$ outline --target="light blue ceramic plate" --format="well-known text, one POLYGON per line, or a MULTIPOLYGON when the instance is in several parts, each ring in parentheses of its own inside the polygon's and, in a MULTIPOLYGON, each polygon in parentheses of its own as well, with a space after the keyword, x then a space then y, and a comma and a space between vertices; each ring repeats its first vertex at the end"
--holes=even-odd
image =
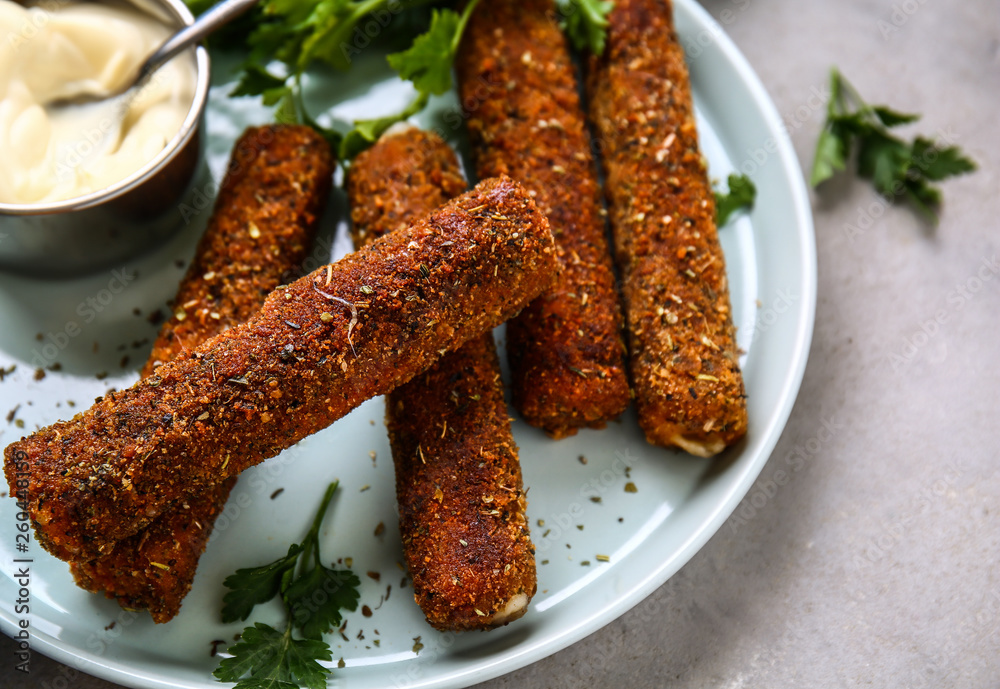
MULTIPOLYGON (((577 641, 637 605, 687 562, 731 514, 766 462, 788 418, 804 370, 813 326, 816 262, 809 203, 799 167, 776 110, 752 70, 715 21, 693 0, 676 0, 677 27, 689 54, 703 147, 713 176, 722 180, 735 168, 749 172, 760 191, 754 211, 722 230, 749 397, 750 430, 746 442, 711 463, 646 445, 631 413, 607 428, 557 442, 515 421, 537 552, 539 589, 527 616, 506 628, 487 633, 441 634, 429 628, 402 582, 391 461, 383 424, 383 400, 372 400, 330 428, 242 476, 215 531, 180 616, 163 626, 75 587, 64 563, 49 556, 32 540, 26 553, 16 552, 16 509, 12 500, 0 501, 0 616, 4 633, 13 636, 21 619, 28 619, 32 648, 85 672, 128 686, 214 689, 212 640, 231 640, 242 626, 218 623, 223 578, 237 568, 271 561, 302 536, 327 482, 339 477, 342 486, 322 540, 326 559, 351 557, 364 582, 361 600, 375 611, 371 617, 350 613, 345 636, 330 637, 335 662, 342 658, 346 667, 335 671, 336 685, 352 689, 383 687, 463 687, 527 665, 577 641), (15 558, 30 558, 30 614, 18 614, 15 558)), ((185 210, 190 222, 168 245, 117 270, 71 281, 47 282, 0 274, 0 366, 18 366, 0 382, 0 414, 16 409, 10 423, 0 422, 0 444, 5 445, 26 431, 75 414, 112 387, 130 386, 157 330, 145 318, 170 299, 208 214, 206 208, 235 138, 245 125, 267 121, 267 113, 250 103, 227 100, 225 64, 218 59, 208 122, 208 166, 185 210), (58 361, 62 367, 35 381, 34 369, 58 361)), ((409 101, 408 87, 391 79, 378 56, 366 56, 356 68, 374 88, 334 79, 312 83, 312 97, 320 107, 325 93, 348 98, 332 112, 340 118, 371 117, 409 101)), ((346 252, 343 198, 339 194, 329 214, 315 265, 346 252)), ((418 123, 441 130, 454 144, 462 145, 454 96, 438 100, 418 123)), ((276 624, 278 609, 262 610, 259 620, 276 624)), ((655 601, 646 604, 649 615, 657 614, 655 601)))

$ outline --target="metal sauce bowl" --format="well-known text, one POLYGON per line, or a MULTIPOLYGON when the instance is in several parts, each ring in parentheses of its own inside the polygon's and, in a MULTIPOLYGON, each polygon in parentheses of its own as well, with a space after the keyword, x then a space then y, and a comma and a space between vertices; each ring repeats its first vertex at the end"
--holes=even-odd
MULTIPOLYGON (((176 206, 190 185, 203 154, 202 130, 210 80, 210 64, 207 50, 200 46, 193 49, 196 68, 196 77, 193 101, 180 129, 157 156, 143 167, 119 182, 103 190, 69 200, 36 204, 0 204, 0 269, 50 277, 77 275, 115 265, 160 243, 181 227, 182 218, 176 206)), ((191 24, 195 20, 182 0, 128 0, 129 4, 173 28, 191 24)), ((189 50, 174 59, 191 59, 189 50)))

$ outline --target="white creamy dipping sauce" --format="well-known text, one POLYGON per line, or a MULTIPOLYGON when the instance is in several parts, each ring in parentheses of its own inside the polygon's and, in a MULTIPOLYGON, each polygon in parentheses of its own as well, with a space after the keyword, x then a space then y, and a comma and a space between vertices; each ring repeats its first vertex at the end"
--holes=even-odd
POLYGON ((69 2, 26 8, 9 0, 0 0, 0 103, 0 203, 31 204, 68 200, 107 188, 137 172, 156 157, 181 128, 193 102, 197 71, 193 57, 186 53, 161 66, 142 90, 123 99, 46 110, 45 104, 80 93, 109 94, 129 83, 141 63, 174 32, 166 26, 130 6, 69 2))

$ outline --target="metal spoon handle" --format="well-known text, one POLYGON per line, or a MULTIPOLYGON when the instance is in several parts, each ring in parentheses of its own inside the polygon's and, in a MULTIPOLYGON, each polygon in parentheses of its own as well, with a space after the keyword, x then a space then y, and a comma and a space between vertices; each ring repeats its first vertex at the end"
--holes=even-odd
POLYGON ((202 40, 216 29, 232 20, 256 4, 260 0, 222 0, 199 16, 191 25, 177 32, 148 57, 140 67, 138 73, 138 83, 144 82, 158 67, 188 47, 202 40))

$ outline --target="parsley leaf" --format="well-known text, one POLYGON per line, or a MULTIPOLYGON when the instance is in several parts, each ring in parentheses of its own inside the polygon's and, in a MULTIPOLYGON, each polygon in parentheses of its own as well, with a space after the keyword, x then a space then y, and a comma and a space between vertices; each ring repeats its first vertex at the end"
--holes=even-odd
POLYGON ((565 31, 573 46, 578 50, 587 50, 598 56, 604 52, 608 23, 607 18, 614 6, 614 2, 610 0, 557 0, 557 7, 561 16, 560 23, 561 28, 565 31))
MULTIPOLYGON (((422 17, 426 5, 434 4, 434 0, 264 0, 241 21, 241 32, 227 32, 225 41, 213 41, 214 46, 245 49, 249 54, 240 69, 237 85, 231 95, 260 97, 265 105, 275 106, 275 119, 280 122, 301 122, 316 128, 339 152, 341 161, 349 160, 369 146, 390 126, 420 112, 428 104, 430 95, 441 95, 451 88, 453 63, 466 25, 479 0, 470 0, 459 13, 451 9, 432 10, 429 29, 413 38, 409 48, 388 55, 389 65, 404 79, 412 82, 417 91, 417 97, 401 112, 373 119, 355 121, 346 135, 319 125, 306 109, 302 96, 302 75, 314 64, 321 63, 342 71, 350 70, 356 57, 374 40, 398 38, 394 22, 405 12, 422 17)), ((196 15, 211 6, 213 0, 185 0, 196 15)), ((403 21, 407 33, 412 33, 414 24, 403 21)))
POLYGON ((426 106, 429 97, 425 94, 421 94, 405 109, 399 113, 374 119, 354 121, 354 128, 343 137, 339 146, 339 156, 341 160, 350 160, 377 141, 381 135, 393 125, 406 120, 411 116, 418 113, 426 106))
POLYGON ((744 175, 733 173, 728 176, 728 193, 715 191, 716 213, 716 223, 719 228, 725 225, 733 214, 743 208, 752 208, 756 195, 756 187, 750 179, 744 175))
POLYGON ((237 85, 229 94, 232 97, 260 95, 266 95, 277 90, 282 90, 286 88, 286 78, 273 75, 265 68, 252 64, 244 65, 244 71, 237 85))
POLYGON ((387 59, 389 64, 399 75, 402 79, 412 81, 419 92, 440 95, 449 90, 452 84, 451 70, 457 46, 455 40, 462 18, 454 10, 433 11, 430 27, 425 34, 418 35, 409 49, 388 55, 387 59))
POLYGON ((246 620, 256 605, 270 600, 279 593, 281 581, 285 574, 293 569, 302 550, 301 546, 293 543, 285 556, 269 564, 253 568, 239 569, 224 580, 223 585, 232 590, 223 597, 222 619, 224 623, 246 620))
POLYGON ((340 626, 342 619, 341 609, 356 610, 358 595, 357 588, 360 584, 360 579, 349 570, 338 571, 319 565, 290 584, 285 592, 285 599, 290 608, 292 621, 304 637, 311 639, 320 639, 324 633, 340 626))
POLYGON ((333 659, 329 645, 321 641, 292 639, 290 625, 283 633, 268 625, 259 622, 243 631, 241 641, 228 649, 232 657, 223 659, 213 674, 218 680, 226 682, 238 682, 237 689, 299 689, 304 686, 313 689, 326 689, 326 678, 331 670, 317 661, 333 659), (249 678, 241 679, 249 673, 249 678))
POLYGON ((890 128, 918 121, 919 115, 897 112, 883 105, 873 106, 867 104, 850 83, 835 68, 831 70, 831 84, 826 121, 817 142, 810 182, 814 188, 847 168, 849 159, 854 151, 857 175, 871 181, 876 191, 888 200, 906 199, 932 223, 938 220, 936 210, 942 202, 941 191, 930 183, 976 170, 976 164, 956 146, 941 146, 932 140, 918 136, 909 143, 890 132, 890 128))
POLYGON ((331 648, 322 638, 323 633, 339 625, 342 619, 342 610, 355 610, 358 604, 360 579, 349 570, 336 570, 323 566, 319 551, 319 529, 339 483, 335 482, 328 487, 311 527, 302 544, 292 544, 285 556, 267 565, 237 570, 223 582, 230 590, 224 598, 222 614, 224 623, 246 619, 256 605, 280 595, 285 607, 287 620, 283 631, 259 622, 243 630, 240 642, 227 649, 231 657, 223 659, 213 675, 221 681, 237 682, 235 689, 325 689, 330 669, 319 662, 332 660, 331 648), (292 636, 297 628, 304 638, 297 639, 292 636))

